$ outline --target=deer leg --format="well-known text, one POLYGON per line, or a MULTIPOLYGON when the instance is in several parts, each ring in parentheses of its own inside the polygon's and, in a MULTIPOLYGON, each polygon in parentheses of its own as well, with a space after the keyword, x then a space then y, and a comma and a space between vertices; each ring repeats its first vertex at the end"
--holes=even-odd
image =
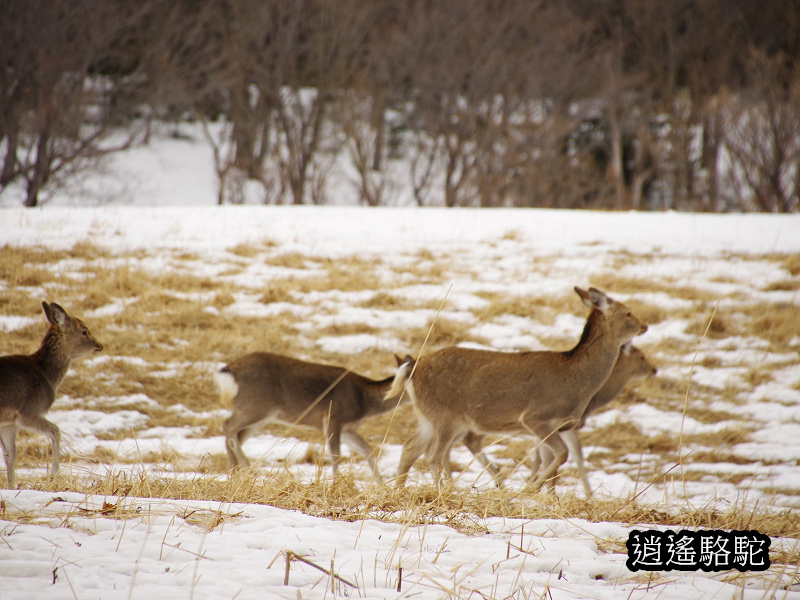
POLYGON ((16 489, 16 447, 15 443, 16 429, 16 424, 12 422, 0 425, 0 444, 2 445, 3 453, 6 465, 8 483, 9 489, 16 489))
POLYGON ((463 436, 463 432, 455 431, 450 423, 446 423, 440 425, 433 439, 426 452, 426 458, 433 475, 435 488, 439 489, 441 484, 441 479, 443 474, 447 479, 451 479, 451 474, 447 469, 449 466, 449 454, 453 444, 463 436))
POLYGON ((532 483, 532 487, 537 490, 539 489, 546 483, 549 490, 554 492, 558 469, 566 462, 568 454, 568 449, 558 432, 548 425, 537 425, 531 425, 531 429, 542 439, 542 444, 547 447, 550 456, 541 458, 545 466, 536 475, 532 483))
POLYGON ((373 476, 378 483, 383 483, 383 480, 378 470, 377 462, 371 447, 354 429, 346 429, 342 431, 341 438, 344 443, 364 457, 366 458, 372 470, 373 476))
POLYGON ((534 478, 538 473, 543 462, 551 459, 548 448, 541 441, 539 443, 531 454, 524 459, 523 463, 529 468, 530 472, 529 478, 534 478))
MULTIPOLYGON (((452 478, 452 474, 453 470, 452 464, 450 460, 451 456, 450 457, 451 452, 447 452, 444 458, 444 468, 445 472, 449 478, 452 478)), ((462 440, 467 446, 467 437, 473 432, 469 432, 462 440)), ((473 434, 477 436, 479 434, 473 434)))
POLYGON ((249 428, 238 423, 237 415, 235 414, 223 422, 223 429, 225 436, 225 445, 230 464, 232 469, 236 469, 240 466, 249 467, 250 464, 241 447, 243 443, 252 433, 249 428))
POLYGON ((471 431, 464 438, 464 443, 483 467, 491 473, 495 480, 498 487, 501 485, 500 470, 486 455, 483 449, 483 444, 484 436, 471 431))
POLYGON ((49 474, 51 478, 56 476, 60 465, 60 430, 58 426, 41 416, 26 415, 19 418, 19 426, 24 429, 42 434, 49 438, 51 442, 52 454, 52 465, 49 474))
POLYGON ((587 498, 593 493, 589 482, 579 435, 578 428, 565 431, 559 433, 569 449, 569 453, 575 458, 587 498))
POLYGON ((433 429, 431 424, 426 420, 420 420, 418 424, 417 430, 413 437, 404 443, 395 483, 397 487, 404 487, 408 474, 415 461, 425 452, 429 445, 433 436, 433 429))

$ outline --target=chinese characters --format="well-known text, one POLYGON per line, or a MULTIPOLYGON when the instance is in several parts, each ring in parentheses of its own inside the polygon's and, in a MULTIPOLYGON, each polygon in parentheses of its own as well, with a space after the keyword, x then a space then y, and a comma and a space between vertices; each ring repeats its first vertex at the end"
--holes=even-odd
POLYGON ((627 541, 628 554, 627 567, 632 571, 678 570, 685 571, 700 569, 704 571, 713 572, 735 569, 742 571, 764 571, 770 566, 768 549, 770 545, 769 537, 754 531, 733 531, 709 530, 693 531, 683 530, 677 533, 670 531, 646 531, 632 530, 627 541))

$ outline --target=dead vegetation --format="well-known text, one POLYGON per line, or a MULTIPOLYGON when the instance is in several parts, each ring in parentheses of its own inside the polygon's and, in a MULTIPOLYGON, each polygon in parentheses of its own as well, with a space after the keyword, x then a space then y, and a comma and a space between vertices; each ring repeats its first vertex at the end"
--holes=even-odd
MULTIPOLYGON (((213 475, 213 463, 205 458, 196 471, 210 476, 188 478, 166 475, 158 476, 141 467, 109 474, 96 469, 88 477, 74 478, 62 475, 52 481, 42 477, 34 482, 36 488, 51 492, 70 491, 119 498, 159 498, 266 504, 290 510, 300 510, 311 515, 351 522, 369 518, 407 525, 437 523, 447 525, 467 534, 484 534, 488 532, 483 520, 494 515, 522 519, 585 519, 591 521, 610 521, 633 525, 662 525, 674 528, 755 530, 776 537, 800 537, 800 518, 795 511, 771 506, 736 505, 726 512, 711 507, 693 509, 687 506, 676 506, 671 510, 650 507, 637 502, 635 498, 624 500, 586 500, 567 492, 556 497, 528 491, 509 492, 497 489, 473 490, 468 494, 453 488, 438 492, 430 486, 400 489, 371 485, 365 486, 346 473, 334 481, 323 477, 311 482, 303 482, 286 469, 277 470, 266 480, 246 470, 230 478, 213 475)), ((150 457, 155 462, 165 462, 175 458, 167 454, 150 457)))
MULTIPOLYGON (((102 413, 133 409, 146 417, 144 428, 191 429, 190 437, 220 438, 222 415, 211 374, 219 366, 247 352, 266 350, 348 367, 377 379, 394 373, 393 353, 416 353, 462 343, 490 345, 493 340, 474 334, 475 324, 503 323, 509 317, 528 320, 539 328, 552 327, 560 314, 584 315, 570 288, 534 297, 476 285, 477 308, 455 312, 445 299, 450 276, 481 282, 481 272, 470 273, 450 255, 419 251, 395 267, 373 254, 334 260, 282 250, 270 240, 233 247, 215 263, 216 277, 204 273, 201 259, 191 254, 111 253, 90 244, 80 244, 65 252, 13 247, 0 248, 0 315, 27 319, 3 332, 2 354, 34 351, 45 329, 40 300, 55 300, 85 320, 106 348, 102 358, 74 364, 60 391, 71 403, 54 411, 83 407, 102 413), (317 340, 368 334, 397 342, 394 351, 376 347, 350 354, 323 350, 317 340), (334 317, 352 309, 370 313, 375 323, 334 317), (424 313, 415 326, 398 326, 395 314, 424 313), (137 406, 119 403, 120 398, 144 396, 151 402, 137 406), (332 317, 316 326, 308 315, 332 317), (442 286, 441 296, 419 287, 442 286)), ((775 379, 775 370, 788 367, 800 337, 800 311, 784 300, 754 304, 728 297, 680 283, 680 276, 647 278, 625 276, 626 265, 652 259, 618 253, 606 272, 594 274, 587 283, 620 295, 643 320, 654 326, 673 321, 687 324, 678 336, 663 336, 642 346, 661 374, 630 387, 609 409, 620 409, 620 417, 612 424, 587 428, 582 437, 592 467, 658 484, 678 461, 735 465, 770 464, 739 453, 737 446, 752 441, 752 424, 733 408, 742 403, 741 395, 775 379), (714 353, 692 360, 698 348, 735 338, 763 340, 766 353, 787 353, 787 360, 746 365, 746 374, 719 387, 688 379, 695 368, 721 372, 732 365, 714 353), (679 435, 647 431, 626 417, 626 410, 640 404, 711 427, 725 421, 724 427, 679 435), (646 455, 659 457, 648 465, 635 458, 646 455)), ((526 518, 557 517, 717 528, 753 528, 775 535, 800 536, 798 518, 776 506, 733 507, 728 511, 658 511, 631 498, 582 500, 571 495, 570 474, 558 500, 505 489, 437 494, 425 486, 403 490, 365 486, 347 471, 341 480, 308 482, 294 476, 291 464, 277 465, 267 477, 255 471, 228 479, 224 447, 204 456, 182 456, 166 441, 159 450, 124 456, 101 444, 88 454, 68 457, 73 475, 56 478, 22 477, 22 486, 46 490, 70 489, 87 493, 268 503, 337 519, 377 518, 407 523, 443 522, 466 531, 481 531, 481 519, 494 515, 526 518), (185 476, 168 478, 149 471, 164 464, 185 476)), ((410 406, 366 422, 359 430, 372 446, 401 444, 416 425, 410 406)), ((49 450, 41 438, 20 434, 20 467, 35 470, 45 464, 49 450)), ((684 481, 716 481, 746 488, 759 473, 751 474, 684 469, 684 481)), ((796 291, 800 262, 796 257, 736 257, 740 260, 772 260, 786 268, 787 278, 760 293, 796 291)), ((533 440, 501 439, 491 447, 492 455, 508 466, 528 455, 533 440)), ((274 426, 263 431, 321 445, 321 435, 309 430, 274 426)), ((546 274, 557 262, 546 256, 531 263, 531 273, 546 274)), ((121 441, 135 433, 125 429, 97 435, 103 441, 121 441)), ((542 345, 564 345, 563 337, 541 337, 542 345)), ((499 244, 525 242, 513 230, 499 244)), ((781 489, 780 495, 799 496, 800 490, 781 489)), ((319 462, 313 451, 306 460, 319 462)))

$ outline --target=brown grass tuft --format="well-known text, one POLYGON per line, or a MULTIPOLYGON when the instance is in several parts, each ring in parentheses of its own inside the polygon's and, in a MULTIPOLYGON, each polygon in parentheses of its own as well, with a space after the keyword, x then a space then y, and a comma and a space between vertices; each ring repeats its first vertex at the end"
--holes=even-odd
POLYGON ((565 303, 564 299, 538 297, 532 298, 495 292, 480 292, 476 295, 490 302, 487 307, 473 311, 479 322, 485 323, 500 317, 509 315, 535 319, 539 324, 551 325, 558 313, 563 311, 565 303))
POLYGON ((800 275, 800 255, 796 254, 791 254, 787 256, 779 256, 779 260, 783 262, 785 269, 790 273, 792 277, 796 277, 800 275))
POLYGON ((786 348, 791 340, 800 337, 800 311, 797 306, 786 303, 756 306, 751 309, 754 316, 752 322, 752 331, 757 335, 764 338, 774 345, 776 350, 782 350, 786 348))

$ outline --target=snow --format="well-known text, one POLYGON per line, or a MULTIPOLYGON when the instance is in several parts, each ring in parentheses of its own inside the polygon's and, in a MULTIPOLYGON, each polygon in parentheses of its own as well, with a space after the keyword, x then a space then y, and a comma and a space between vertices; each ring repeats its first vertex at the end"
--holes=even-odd
MULTIPOLYGON (((644 598, 656 593, 661 599, 800 597, 797 569, 744 577, 698 572, 670 572, 652 582, 627 570, 624 543, 633 525, 578 520, 481 519, 482 533, 466 534, 441 524, 407 526, 374 520, 336 521, 262 505, 2 490, 0 496, 0 599, 61 598, 418 598, 644 598), (338 581, 300 561, 291 562, 288 586, 283 586, 287 551, 303 557, 354 585, 338 581)), ((451 257, 452 288, 397 277, 404 286, 387 291, 396 298, 435 303, 448 296, 447 319, 467 321, 472 334, 496 349, 539 348, 542 333, 571 338, 583 323, 573 315, 560 315, 551 326, 512 316, 481 324, 469 311, 486 303, 476 292, 493 291, 536 299, 588 284, 594 274, 616 269, 613 259, 620 253, 635 256, 618 272, 623 276, 678 279, 688 286, 725 297, 764 302, 766 287, 788 275, 776 262, 731 260, 731 255, 800 254, 800 216, 757 215, 651 214, 524 210, 413 209, 408 208, 213 206, 216 191, 208 152, 183 138, 169 139, 114 157, 110 172, 85 182, 85 188, 110 199, 97 208, 75 197, 57 197, 44 209, 0 208, 0 244, 66 250, 84 241, 119 252, 140 249, 196 253, 195 268, 213 278, 241 243, 267 244, 309 258, 324 258, 381 256, 395 265, 423 264, 426 256, 451 257), (536 264, 548 261, 548 277, 537 274, 536 264)), ((772 501, 795 508, 800 487, 798 352, 773 356, 760 339, 731 336, 723 340, 704 340, 701 352, 682 357, 683 363, 658 372, 684 392, 688 381, 711 390, 741 386, 740 404, 720 402, 716 409, 743 416, 756 430, 750 440, 731 449, 753 461, 753 465, 691 466, 704 472, 762 474, 744 489, 715 480, 644 489, 625 472, 589 471, 599 497, 620 497, 639 492, 644 503, 772 501), (741 387, 746 367, 764 362, 785 365, 772 380, 750 389, 741 387), (795 490, 775 501, 767 488, 795 490), (714 368, 693 363, 705 359, 719 361, 714 368)), ((157 404, 143 393, 110 397, 99 406, 61 396, 51 417, 62 428, 66 452, 80 455, 105 446, 119 455, 140 456, 169 451, 199 460, 222 447, 221 437, 202 438, 190 427, 146 428, 146 409, 157 404), (104 432, 136 430, 128 440, 103 440, 104 432)), ((378 332, 388 313, 361 308, 342 309, 343 303, 370 299, 334 291, 314 302, 329 303, 326 315, 292 302, 262 303, 259 292, 273 277, 309 276, 309 269, 263 268, 237 256, 246 271, 236 277, 255 291, 222 310, 268 318, 292 311, 308 320, 308 327, 360 323, 378 332)), ((679 412, 641 405, 612 409, 593 418, 592 428, 625 420, 654 433, 717 431, 731 423, 705 424, 679 412)), ((326 352, 357 353, 373 348, 400 353, 394 336, 365 333, 321 337, 313 342, 326 352)), ((247 441, 247 452, 266 466, 278 459, 300 460, 309 444, 264 434, 247 441)), ((642 349, 663 340, 695 344, 682 318, 655 324, 641 340, 642 349)), ((393 327, 424 327, 437 312, 429 308, 391 311, 393 327)), ((646 299, 666 312, 691 309, 692 301, 653 291, 646 299)), ((1 315, 0 330, 8 332, 40 323, 28 317, 1 315)), ((400 448, 387 445, 378 464, 384 474, 396 468, 400 448)), ((124 313, 125 302, 117 301, 83 316, 87 319, 124 313)), ((769 300, 800 305, 800 291, 775 291, 769 300)), ((155 272, 172 267, 167 257, 143 259, 142 266, 155 272)), ((142 358, 103 355, 91 359, 109 364, 142 358)), ((632 465, 661 459, 645 451, 629 458, 632 465)), ((453 460, 466 464, 472 459, 463 447, 454 451, 453 460)), ((491 485, 475 468, 468 485, 491 485)), ((798 540, 773 540, 774 547, 797 548, 798 540)), ((177 365, 162 365, 153 372, 173 373, 177 365)))
POLYGON ((0 330, 8 332, 24 328, 37 323, 39 320, 31 317, 7 316, 0 316, 0 330))
MULTIPOLYGON (((177 248, 189 251, 223 250, 244 243, 270 240, 285 249, 333 258, 355 254, 407 252, 415 248, 437 253, 464 249, 462 245, 468 241, 476 245, 471 253, 481 256, 494 250, 477 244, 502 238, 509 230, 519 232, 538 253, 561 255, 563 270, 579 274, 586 256, 630 250, 637 254, 650 255, 657 266, 650 262, 642 265, 651 276, 664 268, 659 255, 693 257, 677 271, 706 272, 708 258, 723 257, 728 253, 763 254, 779 249, 782 253, 800 252, 800 215, 739 214, 615 213, 586 211, 577 220, 573 211, 501 209, 490 210, 378 208, 366 211, 359 207, 311 206, 243 206, 149 207, 116 205, 101 209, 51 206, 34 210, 4 209, 2 243, 66 249, 81 241, 127 249, 152 248, 177 248)), ((762 273, 754 273, 753 286, 767 282, 762 273)), ((736 268, 724 259, 711 268, 736 268)))
MULTIPOLYGON (((393 598, 444 598, 451 597, 518 598, 533 597, 574 598, 644 598, 655 592, 662 598, 763 598, 791 579, 791 574, 775 575, 773 581, 750 580, 741 587, 713 573, 693 572, 648 585, 647 576, 632 584, 623 554, 607 550, 610 545, 623 543, 631 529, 621 525, 573 520, 486 519, 484 533, 468 535, 443 525, 412 527, 369 520, 350 523, 328 520, 266 506, 210 502, 164 501, 24 491, 5 495, 7 509, 28 514, 29 520, 4 533, 3 559, 0 563, 4 599, 93 598, 325 598, 332 597, 393 598), (288 586, 283 586, 289 551, 338 576, 331 591, 331 577, 299 560, 289 563, 288 586), (123 520, 111 516, 116 510, 139 515, 123 520)), ((799 592, 777 592, 780 598, 796 598, 799 592)))

